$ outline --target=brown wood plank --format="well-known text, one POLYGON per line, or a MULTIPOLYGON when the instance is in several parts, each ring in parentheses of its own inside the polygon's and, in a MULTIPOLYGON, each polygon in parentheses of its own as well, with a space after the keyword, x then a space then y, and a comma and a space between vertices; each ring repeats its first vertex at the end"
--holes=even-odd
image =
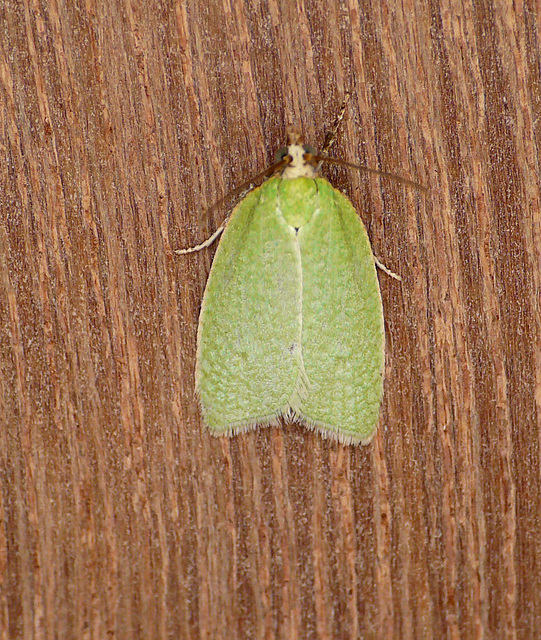
POLYGON ((0 638, 469 638, 529 639, 541 636, 541 312, 541 232, 539 158, 541 103, 539 8, 535 2, 433 0, 425 3, 296 0, 138 1, 3 0, 0 15, 0 638), (324 173, 351 198, 368 227, 376 255, 402 276, 401 284, 381 274, 387 338, 386 390, 377 437, 368 447, 341 446, 293 424, 218 440, 204 430, 192 388, 198 312, 214 249, 179 257, 173 250, 200 242, 217 227, 227 211, 206 208, 271 162, 289 122, 301 125, 308 143, 319 146, 349 90, 351 103, 333 152, 336 156, 412 178, 429 186, 428 196, 387 180, 332 167, 324 173))

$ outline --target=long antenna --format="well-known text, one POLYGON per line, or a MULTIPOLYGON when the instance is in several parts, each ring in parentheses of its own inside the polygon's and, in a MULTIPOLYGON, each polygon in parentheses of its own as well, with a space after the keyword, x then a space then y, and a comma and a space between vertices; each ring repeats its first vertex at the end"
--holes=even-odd
MULTIPOLYGON (((220 207, 226 201, 235 198, 251 187, 256 183, 273 174, 289 164, 290 161, 287 156, 246 181, 217 201, 205 211, 205 215, 220 207)), ((230 214, 227 214, 219 228, 206 240, 202 243, 198 245, 184 249, 174 250, 178 254, 185 254, 194 252, 210 246, 223 231, 230 214)))
POLYGON ((311 157, 319 164, 324 162, 355 169, 395 180, 401 183, 418 189, 424 192, 428 192, 428 188, 414 181, 402 177, 395 174, 372 168, 362 165, 355 164, 344 160, 320 155, 315 155, 311 157))
MULTIPOLYGON (((321 150, 323 155, 327 156, 331 148, 334 144, 336 140, 337 134, 345 114, 351 95, 349 92, 346 92, 344 98, 340 111, 333 124, 326 134, 323 146, 321 150)), ((315 170, 319 170, 318 166, 315 170)))

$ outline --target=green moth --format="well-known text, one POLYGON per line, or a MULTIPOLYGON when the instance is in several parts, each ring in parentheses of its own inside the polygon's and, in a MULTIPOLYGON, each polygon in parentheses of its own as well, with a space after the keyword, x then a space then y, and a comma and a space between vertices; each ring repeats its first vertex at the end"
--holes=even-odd
MULTIPOLYGON (((300 138, 292 133, 289 145, 272 168, 275 174, 253 190, 233 209, 214 258, 201 308, 198 331, 196 385, 205 423, 214 434, 234 434, 262 425, 276 425, 281 417, 303 424, 343 443, 369 443, 377 426, 383 388, 384 350, 384 319, 375 262, 367 232, 350 201, 317 173, 317 162, 322 159, 300 144, 300 138)), ((206 243, 180 253, 202 248, 206 243)))

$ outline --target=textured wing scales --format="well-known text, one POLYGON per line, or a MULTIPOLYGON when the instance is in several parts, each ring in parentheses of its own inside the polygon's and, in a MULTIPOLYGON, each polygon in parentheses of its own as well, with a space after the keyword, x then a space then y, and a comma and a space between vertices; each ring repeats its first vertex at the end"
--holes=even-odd
POLYGON ((271 179, 249 194, 234 210, 216 252, 203 300, 199 324, 196 384, 206 424, 215 432, 226 433, 241 431, 260 424, 271 423, 288 411, 290 401, 298 389, 302 364, 300 354, 301 309, 300 288, 300 254, 294 231, 276 211, 277 179, 271 179))
POLYGON ((319 429, 326 435, 348 442, 366 442, 370 440, 377 426, 383 387, 384 343, 384 327, 380 291, 371 246, 365 229, 350 201, 325 180, 318 179, 319 204, 311 220, 299 232, 303 280, 302 305, 302 354, 308 382, 308 395, 298 411, 300 418, 309 426, 319 429))

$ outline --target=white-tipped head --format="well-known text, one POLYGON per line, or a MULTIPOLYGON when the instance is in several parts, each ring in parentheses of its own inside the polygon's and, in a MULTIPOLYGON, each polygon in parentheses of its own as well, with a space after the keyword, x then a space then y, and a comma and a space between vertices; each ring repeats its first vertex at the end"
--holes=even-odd
POLYGON ((291 179, 301 177, 316 178, 317 174, 314 166, 306 161, 304 157, 306 153, 304 147, 299 144, 292 144, 288 146, 288 154, 291 158, 291 161, 282 172, 282 178, 291 179))

